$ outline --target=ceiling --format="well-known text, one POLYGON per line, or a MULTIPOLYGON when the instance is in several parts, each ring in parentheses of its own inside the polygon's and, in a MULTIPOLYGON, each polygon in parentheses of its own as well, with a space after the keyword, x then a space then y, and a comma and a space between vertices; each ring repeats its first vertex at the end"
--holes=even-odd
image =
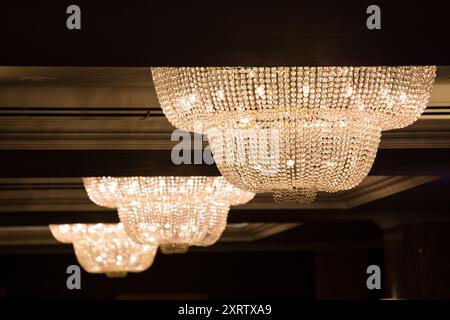
MULTIPOLYGON (((10 253, 12 248, 42 245, 56 246, 48 231, 47 225, 51 223, 90 222, 118 222, 116 212, 98 207, 89 201, 82 185, 80 177, 98 175, 219 175, 215 165, 173 165, 170 159, 171 148, 179 142, 170 138, 174 129, 163 115, 154 90, 149 68, 116 67, 0 67, 0 194, 0 247, 10 253)), ((419 221, 450 220, 446 208, 450 208, 450 182, 448 178, 450 171, 450 67, 438 67, 438 76, 428 108, 416 123, 406 128, 383 133, 381 144, 373 169, 364 182, 354 189, 334 194, 320 194, 316 202, 310 205, 282 205, 274 203, 269 195, 259 195, 248 204, 232 208, 229 219, 231 224, 223 236, 218 247, 238 251, 246 248, 230 244, 243 242, 255 244, 254 249, 284 250, 287 237, 296 250, 311 250, 335 243, 338 239, 323 235, 324 223, 328 223, 327 232, 347 235, 345 245, 373 244, 374 238, 373 228, 388 228, 401 224, 419 221)))
POLYGON ((63 2, 29 2, 11 1, 3 4, 4 11, 8 13, 0 21, 0 36, 9 49, 0 51, 0 60, 3 65, 66 66, 136 66, 164 65, 169 66, 224 66, 341 65, 450 65, 448 55, 450 44, 441 39, 448 27, 446 2, 441 1, 427 1, 427 5, 411 5, 405 1, 377 1, 383 9, 382 30, 370 30, 366 27, 365 18, 368 4, 362 1, 355 1, 345 5, 333 0, 311 1, 294 1, 286 0, 272 1, 250 0, 244 1, 230 0, 205 6, 204 1, 165 1, 129 0, 125 11, 121 2, 111 3, 105 6, 103 1, 83 1, 79 4, 88 15, 83 20, 82 30, 72 31, 66 30, 63 17, 67 4, 63 2))

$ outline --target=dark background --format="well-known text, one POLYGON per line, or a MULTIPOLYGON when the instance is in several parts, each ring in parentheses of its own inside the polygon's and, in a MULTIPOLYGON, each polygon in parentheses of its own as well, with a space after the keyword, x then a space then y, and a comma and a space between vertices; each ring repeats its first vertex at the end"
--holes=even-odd
POLYGON ((81 280, 81 290, 68 290, 66 286, 66 267, 77 262, 73 254, 29 255, 0 255, 0 285, 3 296, 10 298, 45 298, 67 299, 78 298, 101 299, 249 299, 257 298, 283 299, 309 299, 333 297, 356 299, 379 298, 383 296, 382 291, 370 294, 365 285, 367 262, 382 263, 381 250, 371 250, 369 254, 362 252, 324 252, 316 255, 311 252, 218 252, 214 253, 193 252, 183 255, 158 255, 152 267, 144 272, 136 274, 131 273, 125 278, 110 279, 103 275, 88 274, 82 269, 81 280))
POLYGON ((68 1, 55 0, 33 1, 18 0, 3 2, 0 13, 0 35, 3 44, 0 53, 0 65, 58 66, 149 66, 166 65, 173 66, 240 65, 263 66, 288 65, 296 66, 345 65, 408 65, 421 64, 450 65, 449 51, 450 45, 446 38, 450 28, 448 1, 431 0, 423 2, 381 0, 377 1, 323 0, 319 1, 267 0, 188 1, 174 0, 131 0, 125 1, 88 0, 68 1), (82 23, 81 30, 74 31, 66 29, 66 7, 74 3, 81 7, 82 23), (366 28, 367 6, 377 4, 381 9, 382 29, 373 31, 366 28))

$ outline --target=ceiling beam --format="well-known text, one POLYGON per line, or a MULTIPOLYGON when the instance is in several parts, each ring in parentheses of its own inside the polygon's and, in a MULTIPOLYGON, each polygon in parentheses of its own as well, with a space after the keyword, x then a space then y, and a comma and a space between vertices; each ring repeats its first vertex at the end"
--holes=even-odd
MULTIPOLYGON (((359 221, 371 221, 386 229, 395 225, 430 221, 450 221, 450 216, 447 209, 450 205, 450 178, 445 177, 399 193, 394 197, 387 197, 350 209, 312 209, 308 208, 300 209, 265 209, 251 210, 238 208, 232 208, 228 218, 228 223, 240 223, 244 222, 255 223, 303 223, 307 225, 312 222, 324 221, 333 225, 338 222, 359 221), (433 201, 426 200, 433 199, 433 201)), ((47 212, 43 211, 25 212, 18 211, 10 212, 5 211, 0 214, 0 226, 41 226, 50 224, 69 223, 92 223, 105 222, 114 223, 119 222, 117 214, 114 210, 105 210, 103 211, 81 211, 47 212)))
POLYGON ((62 213, 54 212, 36 212, 6 213, 1 215, 0 220, 0 227, 37 226, 46 226, 50 224, 91 223, 118 223, 120 222, 116 211, 100 211, 66 212, 62 213))
MULTIPOLYGON (((172 133, 176 131, 159 109, 129 108, 72 108, 23 108, 13 107, 5 109, 0 107, 0 149, 24 150, 29 149, 80 150, 170 150, 182 141, 175 135, 172 141, 172 133)), ((450 108, 432 108, 428 114, 424 114, 417 122, 403 129, 386 131, 382 133, 380 148, 394 148, 398 149, 409 148, 450 148, 450 108), (430 112, 440 110, 439 114, 430 112)), ((192 132, 189 136, 191 145, 194 146, 194 139, 203 139, 200 135, 193 136, 192 132)), ((204 145, 208 144, 205 138, 204 145)))
POLYGON ((76 177, 99 176, 196 176, 200 175, 207 176, 216 176, 220 174, 215 165, 190 165, 186 164, 176 165, 172 164, 171 150, 0 150, 0 176, 5 177, 76 177))
MULTIPOLYGON (((281 243, 255 243, 251 242, 244 245, 241 243, 217 243, 211 246, 204 247, 196 246, 189 247, 189 252, 205 253, 218 252, 273 252, 324 251, 347 251, 364 250, 382 247, 382 241, 375 239, 367 239, 369 240, 328 241, 281 243)), ((61 244, 56 245, 31 245, 9 246, 0 246, 0 255, 54 254, 74 254, 73 245, 61 244)))
MULTIPOLYGON (((450 221, 450 217, 444 209, 434 209, 426 212, 420 209, 413 211, 406 208, 402 210, 397 208, 389 210, 358 208, 348 210, 344 209, 325 209, 273 210, 247 210, 231 209, 228 218, 228 223, 307 223, 313 221, 327 221, 332 223, 334 221, 374 221, 382 226, 403 223, 411 223, 427 221, 450 221)), ((60 213, 50 212, 2 212, 0 218, 0 227, 37 226, 45 226, 51 224, 94 223, 119 223, 120 221, 116 211, 85 211, 81 212, 64 212, 60 213)))
MULTIPOLYGON (((174 165, 171 160, 171 150, 0 150, 0 177, 75 177, 98 176, 212 176, 220 175, 216 165, 196 164, 188 164, 174 165)), ((369 175, 423 176, 438 176, 450 174, 450 149, 379 149, 373 166, 369 175)))

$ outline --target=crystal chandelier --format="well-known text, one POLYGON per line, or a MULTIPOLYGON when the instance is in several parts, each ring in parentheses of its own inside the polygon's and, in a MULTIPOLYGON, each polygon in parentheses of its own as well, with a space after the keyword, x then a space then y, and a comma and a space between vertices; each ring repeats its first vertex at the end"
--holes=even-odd
POLYGON ((360 183, 367 175, 373 163, 380 140, 381 131, 404 127, 416 121, 427 105, 437 69, 433 66, 403 66, 397 67, 217 67, 152 68, 155 87, 163 111, 173 125, 184 130, 207 134, 216 164, 224 177, 238 188, 257 193, 271 192, 277 202, 312 202, 318 191, 333 192, 349 189, 360 183))
POLYGON ((146 244, 159 243, 162 253, 177 253, 186 252, 190 245, 207 246, 216 242, 226 227, 228 213, 231 205, 237 205, 246 203, 254 197, 254 193, 240 190, 229 183, 222 177, 198 177, 99 177, 83 178, 84 184, 90 199, 99 205, 118 209, 118 213, 127 233, 135 242, 146 244))
POLYGON ((125 232, 122 224, 63 224, 59 225, 50 225, 49 227, 52 234, 58 241, 65 243, 73 243, 74 250, 78 261, 83 268, 88 272, 93 273, 104 273, 110 277, 123 277, 129 272, 140 272, 145 270, 152 265, 157 249, 157 245, 146 245, 138 244, 132 241, 125 232))

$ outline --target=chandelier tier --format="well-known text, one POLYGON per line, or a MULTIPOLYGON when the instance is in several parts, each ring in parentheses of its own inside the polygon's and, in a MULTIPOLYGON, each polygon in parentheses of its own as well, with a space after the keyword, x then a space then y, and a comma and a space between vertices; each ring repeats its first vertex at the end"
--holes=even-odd
POLYGON ((157 249, 157 245, 144 245, 133 242, 126 233, 122 224, 64 224, 60 225, 49 225, 51 232, 58 241, 65 243, 73 243, 74 249, 77 259, 80 264, 87 272, 94 273, 104 273, 110 277, 123 277, 129 272, 140 272, 146 270, 152 265, 157 249))
POLYGON ((124 224, 129 235, 133 240, 139 243, 147 243, 156 242, 162 245, 162 253, 168 253, 172 247, 175 252, 180 252, 179 248, 186 248, 191 245, 208 246, 214 244, 220 237, 226 227, 230 204, 222 200, 216 199, 199 198, 190 200, 182 199, 177 199, 157 201, 138 201, 118 206, 118 212, 120 219, 124 224))
POLYGON ((173 125, 184 130, 207 134, 215 161, 220 171, 226 179, 241 189, 253 192, 272 192, 276 201, 288 201, 311 202, 318 191, 333 192, 349 189, 360 183, 367 175, 374 160, 382 131, 406 126, 417 120, 428 102, 436 70, 434 66, 406 66, 402 67, 307 67, 243 68, 239 67, 151 68, 157 94, 163 111, 173 125))
POLYGON ((200 176, 190 177, 186 177, 164 176, 165 177, 93 177, 83 178, 84 185, 88 195, 91 200, 98 205, 111 208, 117 208, 119 203, 128 202, 135 200, 173 200, 174 196, 188 200, 195 198, 211 197, 215 200, 219 194, 220 198, 232 205, 237 205, 244 204, 253 199, 254 195, 253 193, 240 190, 229 183, 222 177, 204 177, 200 176))
POLYGON ((362 117, 347 117, 339 113, 329 114, 320 113, 309 117, 295 118, 295 113, 291 113, 291 118, 281 118, 271 123, 272 128, 248 129, 235 129, 217 128, 207 132, 211 148, 221 173, 232 183, 238 187, 256 192, 273 192, 276 202, 294 202, 298 200, 307 203, 313 200, 317 191, 334 192, 351 188, 360 183, 368 173, 374 160, 381 133, 369 120, 362 117))
POLYGON ((117 208, 119 217, 131 239, 139 243, 147 244, 158 243, 163 253, 178 253, 185 252, 190 245, 207 246, 216 242, 224 231, 230 206, 243 204, 249 201, 254 197, 254 193, 240 190, 229 183, 222 177, 128 177, 124 178, 108 177, 83 178, 89 198, 98 204, 117 208))

